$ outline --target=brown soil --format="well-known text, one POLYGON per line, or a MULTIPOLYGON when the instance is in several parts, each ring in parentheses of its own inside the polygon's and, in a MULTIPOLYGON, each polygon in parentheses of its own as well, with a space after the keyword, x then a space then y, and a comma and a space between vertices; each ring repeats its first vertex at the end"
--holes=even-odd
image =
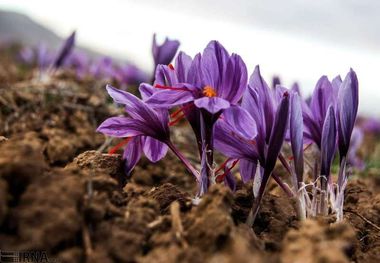
MULTIPOLYGON (((141 161, 130 179, 123 175, 123 162, 119 154, 109 155, 96 151, 104 142, 105 137, 95 132, 96 126, 104 119, 119 112, 108 101, 104 88, 90 80, 82 81, 75 80, 70 73, 62 73, 43 85, 31 79, 32 73, 24 72, 12 64, 9 68, 0 66, 0 139, 0 250, 15 250, 19 251, 42 250, 59 262, 234 262, 380 262, 380 180, 375 177, 351 180, 346 191, 344 223, 334 224, 332 218, 322 218, 298 222, 290 201, 273 185, 266 194, 253 229, 247 227, 244 223, 253 200, 251 187, 238 184, 238 189, 234 194, 222 185, 214 185, 197 206, 191 204, 195 186, 194 180, 171 154, 156 164, 150 164, 145 158, 141 161)), ((175 137, 185 150, 188 137, 185 128, 180 127, 182 135, 175 137)), ((196 150, 186 153, 196 160, 196 150)))

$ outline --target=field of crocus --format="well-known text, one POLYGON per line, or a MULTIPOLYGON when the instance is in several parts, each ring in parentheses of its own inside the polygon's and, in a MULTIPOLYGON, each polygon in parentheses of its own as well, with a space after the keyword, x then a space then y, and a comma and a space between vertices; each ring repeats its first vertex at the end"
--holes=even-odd
POLYGON ((93 58, 75 50, 75 31, 62 44, 61 49, 54 51, 45 46, 23 47, 16 44, 0 47, 0 246, 2 251, 44 251, 57 262, 372 262, 380 262, 380 148, 379 143, 380 121, 358 116, 360 81, 353 65, 347 65, 347 74, 330 79, 321 75, 310 97, 303 94, 297 82, 290 87, 283 86, 279 78, 265 80, 258 65, 249 73, 243 57, 229 51, 218 41, 211 41, 194 58, 181 51, 179 41, 168 39, 159 44, 153 36, 152 55, 155 71, 149 74, 131 64, 124 65, 109 58, 93 58))

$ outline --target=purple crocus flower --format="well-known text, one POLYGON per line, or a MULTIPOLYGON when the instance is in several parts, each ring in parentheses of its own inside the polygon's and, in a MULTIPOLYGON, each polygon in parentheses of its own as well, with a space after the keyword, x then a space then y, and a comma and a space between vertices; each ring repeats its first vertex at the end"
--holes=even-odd
POLYGON ((126 173, 129 175, 131 171, 139 160, 143 151, 147 158, 153 162, 156 162, 165 156, 168 148, 165 143, 169 142, 170 138, 168 123, 168 115, 163 111, 156 111, 148 105, 130 93, 116 89, 108 85, 107 90, 110 96, 114 99, 115 103, 121 104, 125 105, 126 112, 130 115, 127 117, 112 117, 106 120, 98 127, 97 131, 101 132, 109 136, 115 137, 130 138, 124 153, 124 159, 126 159, 126 173))
POLYGON ((288 124, 289 106, 289 94, 287 90, 278 86, 277 90, 271 90, 261 76, 258 65, 250 79, 248 87, 243 97, 242 106, 249 114, 251 118, 246 118, 244 123, 251 126, 257 126, 257 135, 253 140, 248 138, 241 133, 234 123, 229 120, 235 118, 228 118, 229 110, 224 113, 225 118, 220 119, 217 123, 215 134, 215 145, 217 149, 227 156, 236 159, 240 159, 240 172, 243 182, 255 179, 256 169, 259 164, 260 172, 259 184, 252 209, 247 220, 248 225, 252 225, 258 212, 259 205, 263 196, 266 185, 271 175, 284 140, 288 124))
POLYGON ((335 113, 334 109, 332 105, 330 105, 327 112, 323 126, 322 132, 321 145, 321 170, 320 172, 322 177, 321 180, 321 189, 326 191, 327 187, 327 183, 329 182, 330 178, 330 170, 333 159, 336 151, 337 141, 337 131, 336 126, 335 113))
MULTIPOLYGON (((351 135, 354 127, 357 115, 359 98, 358 87, 358 80, 355 72, 351 68, 349 73, 348 73, 340 87, 338 95, 338 140, 341 168, 345 165, 346 160, 349 149, 351 139, 351 135)), ((338 185, 341 186, 344 180, 344 176, 343 169, 340 169, 343 171, 339 173, 338 181, 338 185)))
POLYGON ((74 31, 65 41, 63 45, 57 55, 54 61, 52 66, 56 69, 62 66, 70 55, 72 51, 75 44, 75 40, 76 32, 74 31))
MULTIPOLYGON (((126 161, 126 165, 125 169, 128 176, 140 158, 143 152, 148 159, 155 162, 163 158, 166 154, 169 147, 184 164, 189 171, 194 175, 199 183, 200 181, 199 174, 171 142, 170 139, 168 111, 164 110, 156 110, 142 100, 127 92, 116 89, 108 85, 107 90, 110 96, 113 98, 115 103, 121 104, 125 105, 125 109, 129 117, 112 117, 107 119, 98 127, 97 131, 101 132, 109 136, 116 137, 127 138, 128 141, 123 156, 126 161)), ((143 99, 150 95, 150 90, 145 90, 141 92, 143 99)))
POLYGON ((172 78, 173 87, 164 87, 156 86, 164 90, 154 94, 147 102, 158 107, 172 107, 191 102, 197 107, 205 110, 212 114, 220 113, 221 110, 229 108, 232 104, 236 104, 240 99, 245 89, 247 80, 247 70, 245 65, 240 56, 235 54, 229 55, 225 48, 217 41, 211 41, 202 54, 197 54, 192 61, 190 57, 183 53, 179 55, 178 63, 174 69, 170 68, 163 68, 164 72, 163 74, 172 78), (174 74, 169 71, 173 70, 174 74))
MULTIPOLYGON (((211 41, 207 46, 202 54, 197 54, 193 59, 181 51, 176 60, 175 66, 158 65, 156 76, 156 80, 160 79, 159 83, 166 83, 166 85, 155 84, 155 87, 161 90, 154 93, 146 102, 155 107, 159 107, 170 108, 176 106, 180 106, 193 129, 197 139, 200 156, 204 161, 204 151, 208 152, 207 153, 205 165, 202 165, 202 176, 206 176, 213 181, 212 177, 215 176, 211 170, 213 163, 213 138, 214 124, 220 116, 225 110, 230 109, 234 111, 236 116, 243 116, 248 115, 237 104, 241 97, 246 87, 247 77, 247 72, 246 67, 242 59, 236 54, 229 55, 226 49, 218 41, 211 41)), ((208 181, 203 177, 203 182, 208 181)), ((207 189, 207 185, 203 187, 207 189)))
POLYGON ((165 38, 164 42, 160 45, 157 44, 156 38, 156 34, 153 35, 152 51, 154 62, 155 67, 160 64, 167 65, 172 61, 179 48, 180 42, 176 40, 171 40, 167 38, 165 38))
POLYGON ((293 155, 294 165, 294 185, 297 190, 303 181, 304 166, 303 151, 303 122, 301 100, 299 94, 296 92, 294 92, 291 97, 290 123, 289 132, 290 130, 290 137, 291 147, 293 155))
POLYGON ((338 89, 330 82, 326 76, 322 76, 318 81, 315 88, 310 100, 310 104, 303 103, 303 116, 305 128, 305 139, 313 142, 317 145, 320 150, 321 147, 321 138, 324 121, 326 117, 327 111, 331 104, 336 110, 337 97, 338 89))

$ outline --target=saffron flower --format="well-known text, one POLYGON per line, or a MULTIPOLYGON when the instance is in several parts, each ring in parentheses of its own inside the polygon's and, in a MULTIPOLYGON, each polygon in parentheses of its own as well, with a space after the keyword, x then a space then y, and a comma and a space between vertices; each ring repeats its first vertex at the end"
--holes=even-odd
MULTIPOLYGON (((225 110, 230 109, 234 111, 235 116, 244 116, 249 115, 236 104, 241 98, 247 84, 247 69, 241 57, 235 54, 230 55, 224 47, 218 41, 211 41, 204 50, 202 54, 197 54, 193 59, 181 51, 176 60, 175 66, 158 65, 155 80, 166 85, 156 84, 154 87, 158 90, 146 102, 154 107, 169 108, 179 106, 193 128, 198 143, 199 153, 203 163, 201 173, 203 177, 204 184, 203 189, 207 191, 208 185, 215 182, 215 173, 213 170, 214 163, 213 158, 213 143, 214 124, 225 110)), ((242 129, 247 131, 247 126, 242 129)))
POLYGON ((112 117, 107 119, 98 127, 97 131, 101 132, 109 136, 115 137, 128 138, 128 143, 124 153, 124 159, 126 159, 126 173, 129 175, 131 171, 139 160, 143 151, 148 159, 154 162, 156 162, 165 156, 168 148, 165 144, 170 140, 170 137, 168 123, 168 115, 162 111, 158 112, 132 94, 114 88, 108 85, 106 90, 116 103, 125 105, 125 109, 129 116, 127 117, 112 117))
MULTIPOLYGON (((255 200, 253 206, 247 219, 247 224, 252 225, 257 214, 261 200, 264 194, 265 188, 272 173, 283 143, 287 129, 289 110, 289 92, 285 89, 278 86, 275 90, 270 89, 267 84, 261 76, 259 67, 257 66, 250 79, 248 87, 244 94, 241 106, 249 113, 250 118, 246 118, 244 123, 257 128, 254 132, 255 137, 250 139, 243 135, 232 121, 235 118, 223 118, 217 121, 215 136, 215 148, 227 156, 236 159, 240 159, 240 172, 243 182, 247 182, 252 179, 254 180, 254 190, 255 200), (258 167, 258 175, 255 174, 258 167)), ((224 116, 228 116, 230 112, 226 112, 224 116)), ((276 177, 276 181, 280 178, 276 177)))
POLYGON ((154 163, 161 159, 166 155, 168 148, 170 148, 184 164, 190 173, 194 175, 199 183, 199 173, 193 168, 189 162, 170 141, 170 134, 168 124, 169 120, 168 112, 164 110, 156 110, 142 100, 127 92, 116 89, 108 85, 107 90, 109 94, 113 99, 115 103, 125 105, 125 109, 128 115, 127 117, 121 116, 108 118, 98 127, 97 131, 112 137, 127 138, 121 143, 127 144, 123 156, 126 161, 126 165, 125 169, 128 176, 140 158, 143 151, 144 155, 154 163))
POLYGON ((211 41, 207 46, 202 54, 197 54, 192 61, 190 57, 183 53, 179 55, 178 63, 174 69, 170 67, 162 69, 169 72, 162 73, 172 78, 173 87, 164 87, 156 86, 164 90, 154 94, 147 102, 153 106, 162 107, 174 107, 185 103, 194 102, 196 107, 207 110, 211 114, 219 113, 221 110, 229 108, 232 104, 236 104, 240 99, 245 89, 247 81, 247 72, 246 67, 241 57, 235 54, 229 55, 225 48, 217 41, 211 41), (169 71, 174 70, 174 74, 169 71))

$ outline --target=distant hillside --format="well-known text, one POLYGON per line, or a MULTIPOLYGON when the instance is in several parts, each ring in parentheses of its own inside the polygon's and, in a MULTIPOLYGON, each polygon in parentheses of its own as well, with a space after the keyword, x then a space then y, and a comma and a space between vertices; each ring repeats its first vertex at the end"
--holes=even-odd
MULTIPOLYGON (((0 10, 0 42, 15 42, 31 46, 35 46, 41 43, 45 43, 49 48, 54 49, 58 49, 62 44, 63 39, 50 30, 34 21, 27 16, 19 13, 0 10)), ((84 51, 90 55, 96 57, 101 56, 101 54, 95 52, 83 47, 78 47, 78 49, 84 51)))

